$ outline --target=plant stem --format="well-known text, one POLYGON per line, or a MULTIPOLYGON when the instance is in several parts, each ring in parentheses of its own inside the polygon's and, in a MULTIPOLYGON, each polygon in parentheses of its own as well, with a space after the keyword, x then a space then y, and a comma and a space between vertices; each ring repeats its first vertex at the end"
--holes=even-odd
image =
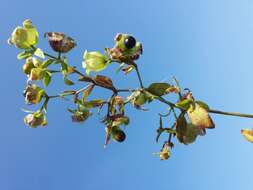
MULTIPOLYGON (((140 89, 119 89, 106 87, 96 84, 96 83, 92 78, 85 75, 78 71, 79 70, 74 69, 74 73, 78 74, 79 76, 87 78, 87 79, 91 81, 88 82, 92 82, 94 85, 99 86, 103 88, 111 90, 115 94, 117 94, 119 92, 132 92, 140 89)), ((225 115, 241 117, 249 118, 253 118, 253 115, 251 114, 246 114, 234 112, 228 112, 216 110, 211 109, 207 111, 209 112, 209 113, 225 115)), ((164 97, 157 96, 156 99, 170 106, 171 109, 176 108, 183 109, 178 107, 175 104, 163 98, 164 97)), ((140 85, 141 88, 144 88, 142 80, 138 67, 136 63, 133 62, 129 64, 132 65, 133 65, 136 71, 140 85)), ((60 61, 62 61, 60 58, 60 54, 58 58, 54 56, 47 53, 44 53, 44 55, 53 59, 60 61)), ((51 98, 62 97, 62 95, 56 95, 54 96, 48 96, 48 100, 47 101, 51 98)), ((74 95, 72 94, 65 94, 68 95, 74 95)), ((59 72, 57 71, 52 71, 55 72, 59 72)))
MULTIPOLYGON (((251 114, 246 114, 234 112, 228 112, 217 110, 209 109, 208 112, 211 113, 225 115, 233 116, 242 117, 249 118, 253 118, 253 115, 251 114)), ((161 97, 157 97, 156 99, 170 106, 171 107, 176 108, 180 108, 178 107, 174 104, 168 101, 161 97)), ((180 109, 182 109, 181 107, 180 109)))
POLYGON ((49 54, 44 52, 44 55, 53 59, 58 60, 60 60, 58 58, 49 54))
POLYGON ((133 65, 135 68, 138 78, 140 85, 141 88, 144 88, 143 84, 140 73, 138 67, 136 63, 132 62, 131 65, 133 65))
POLYGON ((253 118, 253 115, 251 114, 246 114, 235 112, 227 112, 223 111, 215 110, 210 109, 209 112, 210 113, 219 114, 224 115, 235 116, 240 117, 253 118))

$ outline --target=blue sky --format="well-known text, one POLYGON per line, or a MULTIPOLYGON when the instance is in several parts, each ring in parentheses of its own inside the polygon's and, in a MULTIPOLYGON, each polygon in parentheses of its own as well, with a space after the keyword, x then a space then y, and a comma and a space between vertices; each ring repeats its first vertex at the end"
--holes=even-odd
MULTIPOLYGON (((151 154, 160 150, 161 144, 155 144, 155 133, 158 123, 157 113, 166 111, 166 107, 156 103, 149 104, 150 112, 143 112, 128 108, 128 114, 131 118, 131 124, 126 130, 128 139, 122 144, 112 143, 104 150, 104 128, 95 115, 82 125, 72 124, 66 109, 71 104, 58 100, 49 104, 48 118, 49 123, 47 128, 30 129, 23 124, 24 114, 20 108, 28 108, 24 103, 22 92, 27 78, 22 74, 22 61, 16 60, 17 49, 7 45, 6 41, 13 29, 25 19, 30 18, 39 30, 41 36, 39 46, 52 52, 42 34, 49 31, 63 32, 71 36, 77 41, 78 45, 68 56, 71 64, 81 68, 82 55, 85 49, 103 51, 103 47, 112 47, 115 34, 120 32, 133 34, 144 45, 144 53, 138 62, 145 85, 153 82, 168 81, 175 75, 182 86, 190 88, 196 98, 207 102, 212 109, 253 113, 252 107, 253 33, 253 2, 249 0, 167 0, 149 1, 145 0, 111 1, 86 0, 66 1, 33 1, 3 0, 0 7, 1 29, 0 41, 1 63, 0 73, 2 90, 0 96, 1 105, 0 150, 0 190, 48 190, 119 189, 157 189, 162 190, 173 189, 177 190, 192 189, 196 190, 209 189, 251 190, 252 173, 253 145, 245 141, 240 134, 240 128, 252 128, 253 120, 226 116, 212 115, 216 125, 216 129, 208 131, 207 135, 198 139, 195 144, 186 146, 177 144, 169 161, 161 161, 151 154)), ((128 87, 136 87, 137 76, 133 73, 128 76, 113 73, 116 67, 112 65, 103 73, 111 76, 117 86, 128 87)), ((49 92, 56 93, 64 88, 59 75, 55 76, 49 92)), ((102 90, 95 90, 95 96, 106 97, 111 94, 102 90)))

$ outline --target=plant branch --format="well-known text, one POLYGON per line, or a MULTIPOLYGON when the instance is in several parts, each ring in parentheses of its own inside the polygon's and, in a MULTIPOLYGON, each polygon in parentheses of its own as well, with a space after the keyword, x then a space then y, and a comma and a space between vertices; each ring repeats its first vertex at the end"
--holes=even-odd
POLYGON ((133 65, 136 71, 140 85, 141 88, 144 88, 142 80, 138 67, 136 63, 132 62, 132 63, 129 64, 132 65, 133 65))
MULTIPOLYGON (((242 117, 249 118, 253 118, 253 115, 251 114, 246 114, 235 112, 228 112, 217 110, 209 109, 208 112, 210 113, 217 114, 226 115, 233 116, 242 117)), ((170 106, 170 107, 182 109, 181 107, 178 107, 174 104, 168 101, 163 98, 158 96, 157 98, 156 96, 156 99, 170 106)))
MULTIPOLYGON (((87 82, 90 82, 97 86, 113 91, 114 94, 116 94, 119 92, 133 92, 138 90, 140 89, 117 89, 114 87, 108 87, 97 84, 93 79, 93 78, 87 76, 82 73, 75 68, 74 69, 73 73, 75 73, 79 75, 80 76, 85 78, 87 82)), ((251 114, 246 114, 234 112, 228 112, 217 110, 209 109, 211 110, 208 110, 209 113, 225 115, 241 117, 249 118, 253 118, 253 115, 251 114)), ((173 108, 183 109, 179 107, 178 107, 173 103, 167 100, 160 96, 158 96, 154 98, 158 99, 157 100, 170 106, 170 108, 175 109, 173 108)), ((131 65, 133 65, 136 71, 140 85, 141 88, 144 88, 142 80, 137 64, 133 62, 132 62, 128 64, 131 65)), ((56 57, 47 53, 44 53, 45 56, 49 57, 58 61, 63 62, 63 61, 60 57, 56 57)), ((48 102, 50 98, 62 97, 62 95, 56 95, 54 96, 48 96, 46 100, 48 102)), ((69 95, 74 95, 72 94, 66 94, 66 96, 69 95)), ((57 71, 52 71, 55 72, 59 72, 57 71)))

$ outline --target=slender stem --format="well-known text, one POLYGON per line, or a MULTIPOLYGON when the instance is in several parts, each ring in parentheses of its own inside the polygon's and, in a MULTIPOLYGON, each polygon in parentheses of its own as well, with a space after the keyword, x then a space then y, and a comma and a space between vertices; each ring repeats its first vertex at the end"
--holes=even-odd
POLYGON ((253 115, 251 114, 246 114, 234 112, 227 112, 223 111, 215 110, 210 109, 209 111, 210 113, 219 114, 232 116, 243 117, 249 118, 253 118, 253 115))
POLYGON ((61 57, 61 52, 58 52, 58 58, 60 61, 61 57))
POLYGON ((51 98, 50 99, 54 98, 58 98, 62 96, 60 95, 52 95, 47 97, 51 98))
MULTIPOLYGON (((210 109, 207 111, 210 113, 225 115, 235 116, 240 117, 253 118, 253 115, 251 114, 246 114, 234 112, 228 112, 216 110, 210 109)), ((161 97, 157 97, 156 99, 170 106, 171 107, 176 108, 180 108, 178 107, 174 104, 168 101, 161 97)), ((182 109, 181 107, 180 109, 182 109)))
POLYGON ((51 73, 61 73, 61 71, 59 70, 47 70, 51 73))
POLYGON ((131 92, 138 91, 140 89, 117 89, 117 92, 131 92))
POLYGON ((58 58, 49 54, 44 52, 44 55, 53 59, 60 60, 58 58))
POLYGON ((136 71, 140 85, 141 88, 144 88, 143 84, 140 73, 138 67, 136 63, 132 62, 131 65, 133 65, 136 71))
POLYGON ((171 102, 170 102, 159 96, 156 96, 158 97, 154 97, 161 102, 162 102, 170 106, 171 110, 172 109, 177 106, 171 102))

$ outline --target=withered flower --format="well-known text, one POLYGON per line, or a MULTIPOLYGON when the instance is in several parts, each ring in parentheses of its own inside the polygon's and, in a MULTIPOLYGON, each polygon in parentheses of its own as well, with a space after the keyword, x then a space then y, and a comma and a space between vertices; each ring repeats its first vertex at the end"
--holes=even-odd
POLYGON ((24 91, 24 94, 26 103, 31 104, 36 104, 40 102, 42 98, 45 93, 45 91, 36 85, 34 84, 28 84, 28 85, 24 91))
POLYGON ((23 71, 26 75, 30 75, 32 69, 35 68, 34 61, 35 58, 30 57, 26 59, 26 61, 23 66, 23 71))
POLYGON ((35 128, 39 126, 46 126, 47 124, 47 122, 45 114, 40 110, 37 111, 33 113, 28 114, 24 119, 24 123, 28 126, 32 128, 35 128))
POLYGON ((73 122, 81 123, 85 121, 91 114, 89 110, 88 109, 86 110, 81 110, 83 111, 77 110, 76 109, 73 113, 72 111, 73 115, 71 117, 73 122))

